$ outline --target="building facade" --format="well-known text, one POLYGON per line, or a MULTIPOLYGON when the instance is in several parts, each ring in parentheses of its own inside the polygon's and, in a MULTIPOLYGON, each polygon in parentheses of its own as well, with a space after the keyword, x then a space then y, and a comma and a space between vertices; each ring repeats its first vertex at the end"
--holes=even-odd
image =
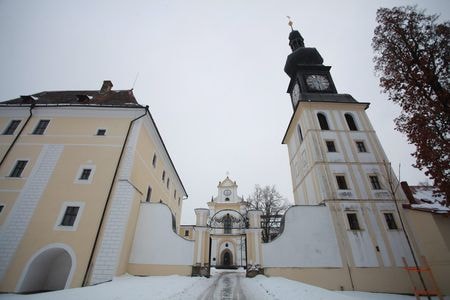
POLYGON ((179 227, 182 204, 187 195, 148 108, 138 104, 131 90, 112 91, 112 82, 105 81, 100 91, 76 91, 44 92, 0 103, 0 156, 0 206, 0 292, 27 292, 75 287, 111 280, 113 276, 126 273, 137 218, 141 203, 163 202, 171 209, 174 227, 179 227))
POLYGON ((232 181, 228 176, 216 186, 218 190, 217 196, 213 198, 207 203, 209 210, 210 243, 210 266, 220 268, 234 268, 246 266, 246 214, 247 208, 243 197, 238 196, 237 189, 238 187, 235 181, 232 181))

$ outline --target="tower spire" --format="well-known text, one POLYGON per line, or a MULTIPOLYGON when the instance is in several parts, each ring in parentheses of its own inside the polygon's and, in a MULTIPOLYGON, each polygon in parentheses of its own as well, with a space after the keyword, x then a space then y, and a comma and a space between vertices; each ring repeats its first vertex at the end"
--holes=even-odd
POLYGON ((290 34, 289 35, 289 44, 293 52, 299 48, 304 48, 304 40, 299 31, 293 29, 293 22, 290 16, 287 16, 288 20, 288 25, 290 26, 291 30, 290 34))
POLYGON ((287 17, 289 21, 288 20, 288 24, 291 28, 291 31, 294 31, 293 26, 293 21, 292 21, 290 16, 287 16, 287 17))

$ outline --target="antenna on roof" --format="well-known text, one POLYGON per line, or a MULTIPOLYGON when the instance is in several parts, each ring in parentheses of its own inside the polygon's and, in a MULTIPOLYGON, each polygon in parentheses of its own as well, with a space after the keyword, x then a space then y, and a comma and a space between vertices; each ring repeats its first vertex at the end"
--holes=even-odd
POLYGON ((137 72, 137 73, 132 86, 132 89, 133 91, 137 80, 139 76, 139 72, 137 72))

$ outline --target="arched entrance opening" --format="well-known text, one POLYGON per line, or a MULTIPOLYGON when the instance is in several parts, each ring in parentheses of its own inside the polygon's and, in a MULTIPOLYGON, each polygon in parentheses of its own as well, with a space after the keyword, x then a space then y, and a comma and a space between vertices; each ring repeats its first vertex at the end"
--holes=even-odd
POLYGON ((225 249, 222 253, 221 258, 221 263, 223 267, 229 267, 233 266, 233 256, 230 250, 229 249, 225 249))
POLYGON ((55 247, 43 251, 36 256, 32 258, 24 272, 26 272, 20 285, 17 292, 24 293, 51 291, 64 289, 68 283, 69 276, 71 272, 72 264, 72 259, 70 254, 65 249, 61 248, 55 247))

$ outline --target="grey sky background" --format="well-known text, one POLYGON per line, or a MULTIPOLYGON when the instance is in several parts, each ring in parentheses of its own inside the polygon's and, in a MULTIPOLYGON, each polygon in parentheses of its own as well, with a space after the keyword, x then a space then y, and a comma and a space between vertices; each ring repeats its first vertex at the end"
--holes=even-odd
POLYGON ((289 80, 283 69, 286 57, 289 53, 287 15, 293 18, 295 27, 304 37, 306 46, 316 47, 324 59, 324 64, 332 66, 331 72, 339 93, 351 93, 360 102, 372 102, 367 112, 386 152, 395 168, 401 163, 401 179, 413 184, 426 180, 424 174, 411 166, 414 162, 410 154, 414 149, 403 136, 394 130, 393 120, 400 110, 381 93, 373 69, 371 41, 375 24, 376 8, 416 4, 428 12, 441 14, 441 20, 449 20, 450 4, 449 0, 395 1, 367 1, 357 0, 331 1, 205 1, 10 1, 0 0, 0 101, 47 90, 99 89, 103 80, 112 80, 115 89, 131 89, 137 73, 140 73, 133 92, 140 103, 149 106, 171 156, 190 197, 184 202, 182 223, 195 223, 193 208, 203 207, 216 192, 216 185, 230 172, 230 178, 237 181, 240 193, 246 197, 251 193, 255 184, 274 184, 289 201, 293 202, 287 147, 281 141, 292 113, 289 95, 285 93, 289 80))

